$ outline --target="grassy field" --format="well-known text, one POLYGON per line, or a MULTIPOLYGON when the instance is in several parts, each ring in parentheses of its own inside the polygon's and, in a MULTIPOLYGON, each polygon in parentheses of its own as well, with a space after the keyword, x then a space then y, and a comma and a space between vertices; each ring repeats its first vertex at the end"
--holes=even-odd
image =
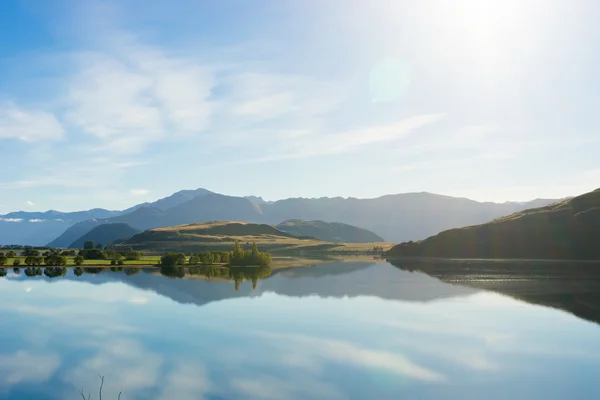
MULTIPOLYGON (((125 260, 123 265, 128 266, 145 266, 152 265, 157 266, 160 262, 160 256, 144 256, 139 260, 125 260)), ((111 266, 111 260, 85 260, 82 266, 111 266)), ((16 258, 21 261, 20 267, 24 268, 28 267, 25 263, 25 257, 18 257, 14 258, 8 258, 7 263, 3 267, 13 267, 13 263, 16 258)), ((74 257, 67 257, 67 266, 77 266, 74 262, 74 257)), ((43 264, 37 267, 44 267, 46 266, 42 263, 43 264)))
POLYGON ((374 247, 382 247, 384 251, 390 249, 394 244, 385 242, 363 243, 352 243, 326 242, 311 238, 299 238, 277 230, 271 226, 255 224, 223 222, 211 222, 152 229, 135 236, 121 245, 123 247, 129 247, 139 251, 163 253, 169 251, 194 252, 206 250, 213 251, 230 251, 238 240, 241 244, 246 249, 252 242, 256 242, 260 250, 274 254, 287 254, 302 257, 306 255, 363 254, 372 251, 374 247))

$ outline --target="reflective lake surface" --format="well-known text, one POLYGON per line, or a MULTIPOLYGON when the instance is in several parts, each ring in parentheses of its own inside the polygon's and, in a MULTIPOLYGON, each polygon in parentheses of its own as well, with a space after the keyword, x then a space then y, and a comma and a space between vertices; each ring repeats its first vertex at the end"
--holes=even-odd
POLYGON ((0 282, 0 299, 4 307, 0 329, 0 399, 78 399, 80 388, 97 399, 100 374, 105 376, 103 398, 136 399, 397 399, 401 398, 512 399, 597 399, 600 392, 600 327, 598 321, 600 269, 593 265, 568 269, 544 268, 557 273, 537 274, 538 268, 506 263, 485 274, 474 274, 475 264, 452 267, 436 264, 342 262, 272 271, 271 275, 236 282, 218 277, 207 280, 202 276, 170 271, 165 277, 156 268, 128 274, 108 270, 77 276, 71 268, 62 276, 15 274, 10 268, 0 282))

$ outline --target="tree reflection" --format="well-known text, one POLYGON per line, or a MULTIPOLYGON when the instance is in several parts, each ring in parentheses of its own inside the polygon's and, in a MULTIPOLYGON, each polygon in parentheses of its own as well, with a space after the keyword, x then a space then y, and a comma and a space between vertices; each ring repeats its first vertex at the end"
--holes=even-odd
POLYGON ((186 272, 185 271, 185 267, 171 266, 162 266, 164 267, 160 267, 160 274, 169 278, 181 278, 185 277, 186 272))
POLYGON ((231 267, 211 266, 195 266, 189 268, 190 275, 200 275, 209 278, 219 278, 229 280, 233 280, 235 284, 235 290, 238 291, 242 282, 245 280, 251 280, 253 291, 257 286, 258 280, 270 276, 272 272, 272 268, 268 265, 264 265, 262 266, 235 266, 231 267))
POLYGON ((41 268, 33 267, 28 267, 24 269, 24 271, 25 275, 29 277, 37 276, 41 276, 42 274, 42 270, 41 268))
POLYGON ((97 274, 102 272, 106 269, 105 268, 99 267, 84 267, 83 270, 85 273, 92 274, 97 274))
POLYGON ((141 270, 141 268, 134 268, 130 267, 132 268, 124 268, 123 270, 126 275, 129 276, 139 273, 141 270))
POLYGON ((48 267, 44 268, 44 275, 50 278, 53 278, 66 275, 67 269, 66 267, 48 267))
MULTIPOLYGON (((256 290, 258 281, 271 275, 272 271, 271 267, 267 265, 259 266, 244 266, 200 265, 191 267, 177 266, 163 266, 159 268, 160 274, 172 279, 178 279, 185 278, 188 273, 191 276, 201 276, 210 279, 216 279, 234 282, 235 291, 239 290, 242 283, 247 280, 252 282, 252 289, 256 290)), ((28 278, 42 275, 42 273, 50 278, 62 277, 67 274, 68 268, 60 266, 43 268, 35 267, 28 267, 22 270, 28 278)), ((78 267, 73 268, 73 274, 78 277, 84 274, 97 274, 110 269, 102 267, 78 267)), ((128 276, 134 275, 142 271, 142 268, 130 267, 112 267, 110 270, 117 273, 123 273, 128 276)), ((0 268, 0 277, 7 276, 7 268, 0 268)))

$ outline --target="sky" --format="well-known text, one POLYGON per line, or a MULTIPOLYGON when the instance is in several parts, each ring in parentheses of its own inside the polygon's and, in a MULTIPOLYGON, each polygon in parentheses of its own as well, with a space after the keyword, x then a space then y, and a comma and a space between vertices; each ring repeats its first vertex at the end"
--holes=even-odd
POLYGON ((118 209, 164 197, 178 190, 202 188, 229 195, 257 195, 269 200, 293 197, 376 197, 386 194, 423 191, 495 202, 565 197, 600 188, 600 140, 598 116, 600 101, 600 5, 597 1, 511 0, 402 1, 388 0, 221 1, 73 0, 2 0, 0 10, 0 213, 54 209, 69 211, 98 207, 118 209))

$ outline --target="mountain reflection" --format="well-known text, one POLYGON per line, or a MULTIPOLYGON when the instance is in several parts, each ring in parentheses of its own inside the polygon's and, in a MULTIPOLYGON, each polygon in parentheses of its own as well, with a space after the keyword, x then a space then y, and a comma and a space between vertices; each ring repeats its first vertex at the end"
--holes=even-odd
POLYGON ((322 297, 347 297, 370 296, 394 300, 419 301, 429 301, 444 298, 469 295, 478 292, 474 289, 445 284, 424 274, 416 274, 399 270, 386 263, 360 262, 325 262, 312 267, 295 267, 272 270, 271 267, 215 267, 207 266, 147 268, 143 269, 122 267, 100 268, 83 267, 71 268, 58 267, 46 268, 28 268, 25 272, 26 278, 21 275, 13 275, 10 279, 38 279, 55 278, 84 281, 94 284, 98 284, 120 281, 136 288, 147 289, 181 303, 201 305, 230 298, 259 296, 268 292, 297 297, 316 295, 322 297))
MULTIPOLYGON (((588 263, 548 262, 468 261, 404 259, 383 263, 355 262, 330 262, 311 267, 295 267, 273 270, 269 267, 180 266, 142 269, 129 267, 78 267, 74 268, 56 267, 28 267, 23 270, 24 276, 14 267, 11 279, 54 278, 82 280, 95 284, 117 281, 121 281, 133 287, 150 290, 180 303, 189 303, 199 305, 230 298, 259 296, 267 292, 298 297, 314 295, 322 297, 343 297, 372 296, 386 299, 416 301, 426 301, 473 294, 480 290, 494 291, 530 303, 561 309, 587 320, 600 323, 600 264, 588 263)), ((5 268, 0 268, 0 276, 7 276, 9 271, 5 268)))
POLYGON ((526 302, 564 310, 584 319, 600 324, 600 263, 595 263, 540 261, 488 261, 406 259, 402 260, 391 260, 391 264, 403 271, 422 272, 441 281, 466 287, 497 292, 526 302))

